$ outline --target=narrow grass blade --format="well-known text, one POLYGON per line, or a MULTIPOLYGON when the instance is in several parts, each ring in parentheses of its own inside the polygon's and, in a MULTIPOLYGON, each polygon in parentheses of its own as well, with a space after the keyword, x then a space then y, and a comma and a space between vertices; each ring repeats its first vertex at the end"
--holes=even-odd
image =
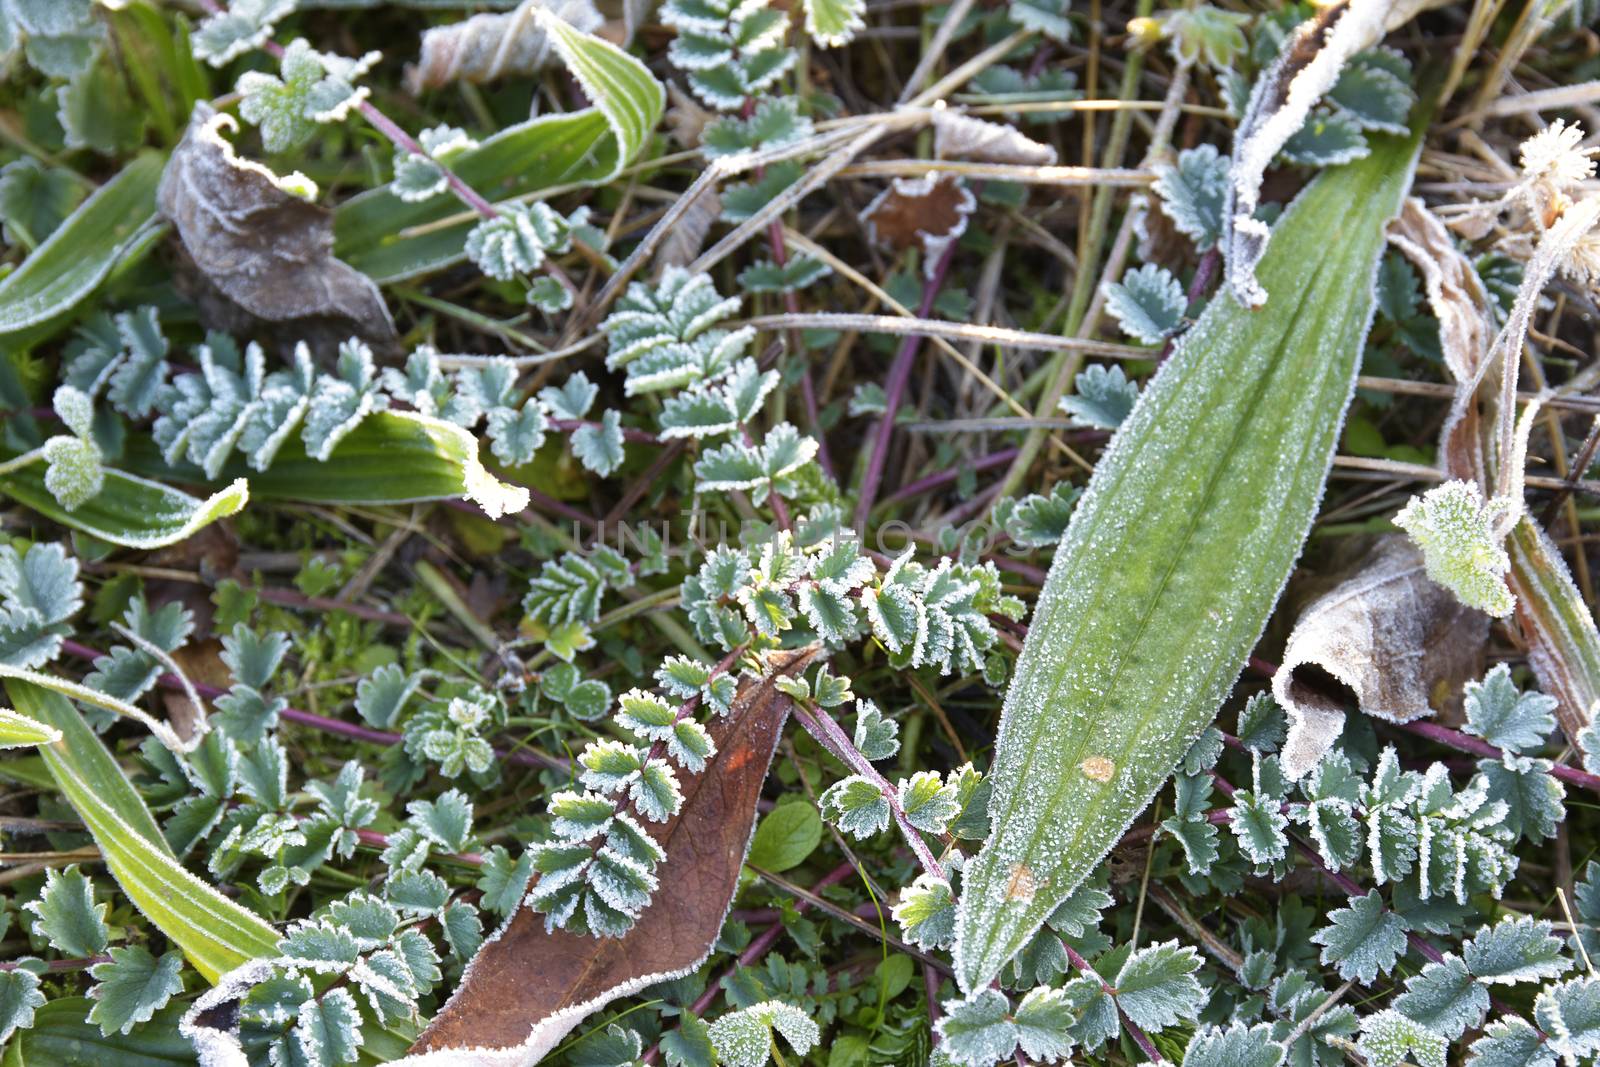
POLYGON ((73 214, 11 274, 0 282, 0 335, 9 334, 44 322, 67 311, 90 294, 118 263, 124 251, 137 242, 141 229, 155 216, 155 191, 162 171, 163 159, 154 153, 141 155, 81 204, 73 214))
POLYGON ((966 875, 959 916, 956 969, 963 990, 983 989, 1092 869, 1150 800, 1225 698, 1282 590, 1314 517, 1354 382, 1374 303, 1372 282, 1384 243, 1383 229, 1410 183, 1416 139, 1376 138, 1370 157, 1321 175, 1293 204, 1276 227, 1258 275, 1272 297, 1260 311, 1247 311, 1226 294, 1217 296, 1143 395, 1098 465, 1055 558, 1006 700, 993 769, 992 835, 966 875))
POLYGON ((61 735, 62 739, 39 749, 58 787, 90 831, 112 874, 131 902, 186 955, 208 982, 252 958, 276 955, 278 935, 265 920, 231 901, 184 868, 174 856, 147 807, 100 738, 88 726, 67 698, 31 682, 8 678, 4 688, 20 713, 61 735))

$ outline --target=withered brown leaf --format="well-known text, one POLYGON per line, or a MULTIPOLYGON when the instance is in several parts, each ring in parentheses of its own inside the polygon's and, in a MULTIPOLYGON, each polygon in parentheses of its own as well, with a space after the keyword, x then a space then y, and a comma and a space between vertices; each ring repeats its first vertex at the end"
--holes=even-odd
POLYGON ((761 680, 744 682, 731 714, 708 725, 718 751, 702 774, 685 779, 683 810, 654 834, 668 856, 658 871, 661 888, 634 928, 622 939, 601 939, 560 931, 546 932, 543 917, 525 907, 518 910, 472 961, 460 986, 418 1039, 403 1064, 469 1067, 535 1063, 583 1019, 614 999, 693 970, 706 959, 730 907, 753 830, 757 800, 791 703, 775 686, 776 678, 801 673, 819 653, 815 645, 797 651, 771 653, 769 673, 761 680))
POLYGON ((480 84, 504 77, 529 76, 553 62, 554 47, 534 16, 538 9, 547 8, 582 32, 594 32, 605 22, 592 0, 525 0, 511 12, 481 14, 452 24, 431 28, 422 34, 420 60, 405 71, 406 87, 413 95, 459 81, 480 84))
POLYGON ((1058 158, 1056 148, 1029 138, 1013 126, 968 116, 944 108, 934 111, 932 122, 935 133, 935 154, 942 159, 957 159, 1038 166, 1055 164, 1058 158))
POLYGON ((1421 554, 1404 535, 1384 536, 1358 569, 1303 611, 1288 642, 1282 665, 1272 681, 1275 697, 1288 714, 1290 727, 1282 755, 1282 769, 1294 779, 1306 773, 1332 748, 1344 725, 1342 690, 1349 690, 1364 713, 1400 723, 1431 715, 1468 679, 1476 677, 1489 623, 1487 615, 1463 605, 1452 593, 1427 577, 1421 554))
POLYGON ((945 248, 964 233, 969 216, 976 210, 976 198, 957 179, 930 172, 921 178, 897 178, 869 204, 862 214, 872 238, 900 250, 920 245, 924 255, 924 271, 931 275, 935 261, 945 248))
POLYGON ((234 118, 197 103, 186 134, 168 162, 157 197, 161 214, 175 224, 184 250, 198 270, 196 301, 207 326, 239 332, 250 327, 252 318, 284 326, 299 337, 331 330, 338 341, 354 332, 375 343, 386 344, 396 339, 395 327, 376 284, 332 255, 333 229, 331 212, 285 190, 275 175, 264 166, 238 157, 223 134, 224 128, 238 128, 234 118))

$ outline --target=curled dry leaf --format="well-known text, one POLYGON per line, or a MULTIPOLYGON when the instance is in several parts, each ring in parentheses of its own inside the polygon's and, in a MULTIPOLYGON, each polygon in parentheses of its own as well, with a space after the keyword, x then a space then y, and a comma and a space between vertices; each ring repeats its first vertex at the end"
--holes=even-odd
MULTIPOLYGON (((1446 476, 1494 486, 1497 420, 1481 411, 1479 384, 1488 397, 1498 396, 1499 384, 1491 356, 1497 343, 1488 296, 1471 262, 1456 248, 1445 225, 1418 200, 1409 201, 1391 229, 1390 240, 1421 272, 1430 306, 1440 321, 1443 358, 1457 386, 1451 412, 1441 433, 1440 457, 1446 476)), ((1557 714, 1565 735, 1576 742, 1600 705, 1600 632, 1559 551, 1534 518, 1525 514, 1508 536, 1506 546, 1511 565, 1507 580, 1516 601, 1516 620, 1541 689, 1558 699, 1557 714)))
POLYGON ((370 279, 332 256, 333 214, 290 190, 296 187, 261 165, 238 157, 222 132, 238 128, 234 118, 197 103, 188 131, 167 164, 157 196, 160 213, 175 224, 182 246, 198 270, 200 291, 194 294, 207 325, 220 329, 247 330, 257 320, 288 326, 299 336, 329 328, 338 340, 355 333, 381 345, 395 340, 395 328, 378 288, 370 279))
POLYGON ((657 277, 669 267, 685 267, 699 254, 711 227, 722 214, 722 202, 715 184, 706 184, 697 192, 688 192, 693 198, 677 222, 662 241, 657 257, 657 277))
POLYGON ((901 251, 917 245, 922 249, 924 274, 931 276, 935 263, 946 247, 964 233, 968 218, 976 209, 976 198, 957 179, 930 172, 921 178, 897 178, 867 206, 862 215, 868 225, 871 238, 901 251))
POLYGON ((557 58, 553 44, 538 23, 535 12, 546 7, 582 33, 592 33, 605 22, 592 0, 525 0, 514 11, 498 14, 481 14, 456 23, 427 30, 423 35, 419 60, 405 72, 407 90, 414 95, 459 81, 479 84, 505 77, 525 76, 538 72, 557 58))
POLYGON ((1457 692, 1465 681, 1475 677, 1490 622, 1485 614, 1463 606, 1451 592, 1427 578, 1421 553, 1404 536, 1386 536, 1354 573, 1313 603, 1301 615, 1288 642, 1282 665, 1273 680, 1274 695, 1289 715, 1289 731, 1282 755, 1283 771, 1294 779, 1306 774, 1331 750, 1343 727, 1349 694, 1364 713, 1402 723, 1433 714, 1442 694, 1457 692))
POLYGON ((940 158, 1038 166, 1056 164, 1058 157, 1055 148, 1027 137, 1014 127, 964 115, 941 108, 934 112, 932 123, 935 133, 935 154, 940 158))
POLYGON ((1267 224, 1254 218, 1266 170, 1281 149, 1304 124, 1313 106, 1333 87, 1348 60, 1424 10, 1442 5, 1446 0, 1340 0, 1321 9, 1296 30, 1272 65, 1258 78, 1237 129, 1227 199, 1224 206, 1222 242, 1229 286, 1235 297, 1246 307, 1260 307, 1268 296, 1254 275, 1271 233, 1267 224))

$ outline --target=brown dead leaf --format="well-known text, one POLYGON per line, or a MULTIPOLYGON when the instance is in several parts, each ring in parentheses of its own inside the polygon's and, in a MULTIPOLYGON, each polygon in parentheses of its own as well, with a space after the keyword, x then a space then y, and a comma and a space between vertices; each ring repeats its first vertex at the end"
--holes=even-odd
POLYGON ((931 273, 935 261, 945 248, 965 231, 968 218, 976 209, 976 198, 956 179, 931 172, 921 178, 897 178, 867 206, 862 215, 874 240, 901 251, 914 246, 922 247, 924 272, 931 273))
POLYGON ((1351 696, 1364 713, 1400 723, 1431 715, 1479 671, 1481 652, 1488 635, 1489 617, 1463 605, 1451 592, 1427 578, 1421 553, 1402 535, 1385 536, 1358 570, 1304 610, 1289 639, 1282 665, 1273 680, 1274 695, 1289 717, 1289 732, 1282 754, 1282 769, 1293 779, 1305 774, 1330 751, 1344 726, 1344 708, 1351 696))
POLYGON ((459 81, 480 84, 501 78, 532 75, 551 63, 555 53, 552 44, 534 17, 538 9, 547 8, 582 32, 595 32, 605 21, 592 0, 525 0, 514 11, 497 14, 480 14, 456 23, 429 29, 422 36, 419 61, 405 70, 406 89, 413 95, 459 81))
POLYGON ((693 150, 700 146, 705 126, 715 117, 714 113, 701 106, 691 95, 678 86, 676 82, 668 81, 666 87, 670 105, 665 115, 665 122, 673 138, 682 149, 693 150))
POLYGON ((669 267, 675 266, 686 267, 700 252, 711 227, 722 214, 722 202, 715 184, 705 184, 662 241, 656 256, 657 277, 669 267))
POLYGON ((945 109, 934 111, 932 123, 935 133, 935 155, 942 159, 955 159, 1038 166, 1056 164, 1058 157, 1055 147, 1032 140, 1012 126, 967 116, 945 109))
POLYGON ((522 907, 472 961, 459 988, 419 1038, 403 1064, 465 1066, 534 1063, 579 1022, 614 999, 693 970, 706 958, 723 925, 753 830, 756 802, 791 702, 773 685, 776 677, 800 674, 818 654, 817 645, 797 651, 770 654, 771 672, 759 682, 745 682, 732 713, 708 726, 718 750, 703 774, 685 779, 683 811, 655 834, 668 856, 658 873, 662 888, 631 932, 622 939, 601 939, 558 931, 547 934, 542 916, 522 907))
MULTIPOLYGON (((207 638, 181 647, 171 654, 186 679, 197 686, 226 690, 231 686, 233 680, 231 672, 221 658, 223 647, 217 638, 207 638)), ((206 709, 196 705, 189 695, 179 690, 162 691, 162 700, 173 728, 178 735, 186 739, 194 736, 197 729, 206 717, 206 709)))
POLYGON ((238 128, 234 118, 197 103, 188 131, 166 166, 157 198, 161 214, 175 224, 184 250, 197 270, 195 299, 208 326, 242 332, 257 320, 290 326, 298 336, 335 329, 335 338, 341 340, 353 331, 376 344, 388 344, 396 338, 393 322, 375 283, 332 256, 333 228, 331 212, 285 190, 280 179, 264 166, 238 157, 222 132, 238 128))

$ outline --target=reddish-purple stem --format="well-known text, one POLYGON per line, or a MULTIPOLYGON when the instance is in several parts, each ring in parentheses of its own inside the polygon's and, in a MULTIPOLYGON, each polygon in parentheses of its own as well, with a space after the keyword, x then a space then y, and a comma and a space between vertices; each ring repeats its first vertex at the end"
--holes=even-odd
POLYGON ((965 461, 956 466, 924 477, 902 487, 885 498, 883 504, 888 505, 931 492, 954 482, 966 471, 979 472, 1008 463, 1021 451, 1015 447, 1003 449, 971 461, 965 461))
MULTIPOLYGON (((867 522, 881 484, 893 434, 896 414, 904 395, 914 361, 923 339, 921 334, 910 334, 903 340, 892 365, 885 389, 886 400, 884 413, 879 421, 859 495, 855 518, 855 529, 866 536, 867 522)), ((924 283, 917 317, 925 319, 929 317, 941 289, 954 255, 956 242, 952 241, 942 251, 924 283)))

